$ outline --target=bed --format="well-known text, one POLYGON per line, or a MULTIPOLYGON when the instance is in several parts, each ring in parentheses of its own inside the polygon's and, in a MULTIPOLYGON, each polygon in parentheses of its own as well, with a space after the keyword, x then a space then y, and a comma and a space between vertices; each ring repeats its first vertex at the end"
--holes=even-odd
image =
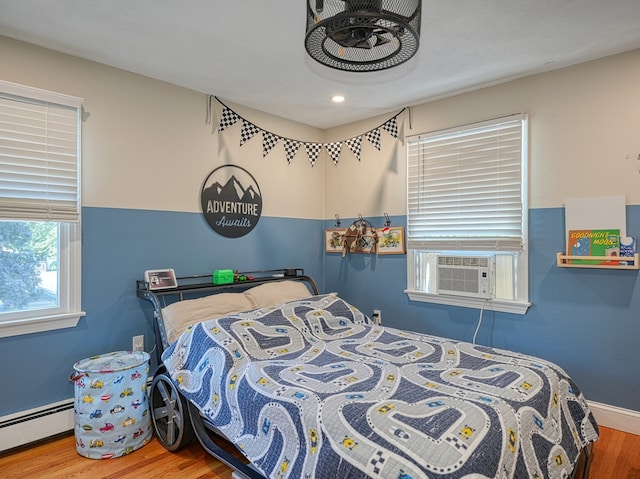
POLYGON ((178 288, 152 291, 144 281, 137 281, 137 295, 153 303, 160 364, 151 385, 150 402, 156 435, 165 448, 174 451, 186 446, 194 434, 206 450, 235 470, 235 476, 253 479, 308 478, 414 478, 513 478, 517 479, 588 478, 591 445, 598 437, 598 427, 579 388, 561 368, 548 361, 514 352, 376 325, 356 308, 335 294, 320 294, 313 280, 298 269, 261 272, 229 285, 214 285, 197 276, 179 279, 178 288), (249 462, 241 461, 220 442, 230 441, 249 462))

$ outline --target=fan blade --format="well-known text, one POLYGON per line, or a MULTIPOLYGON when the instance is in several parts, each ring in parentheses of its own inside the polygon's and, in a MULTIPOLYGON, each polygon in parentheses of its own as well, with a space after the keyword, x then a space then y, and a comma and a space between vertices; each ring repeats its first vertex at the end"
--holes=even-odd
POLYGON ((350 28, 335 32, 330 35, 330 38, 339 44, 345 47, 357 47, 365 42, 369 42, 373 34, 370 28, 357 27, 353 28, 350 28))
POLYGON ((355 45, 353 45, 353 48, 366 49, 372 49, 374 45, 371 44, 370 40, 365 40, 360 42, 355 45))
POLYGON ((387 38, 377 34, 375 35, 376 39, 376 44, 375 42, 374 46, 380 46, 385 44, 391 42, 391 40, 387 38))

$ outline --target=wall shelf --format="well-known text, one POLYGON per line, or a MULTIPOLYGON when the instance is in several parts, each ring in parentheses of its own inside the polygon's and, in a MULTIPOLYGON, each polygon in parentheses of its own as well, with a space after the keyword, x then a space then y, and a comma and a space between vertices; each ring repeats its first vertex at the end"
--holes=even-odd
POLYGON ((559 252, 557 255, 557 266, 567 268, 584 268, 607 269, 618 269, 639 270, 640 268, 639 253, 636 253, 633 258, 627 257, 595 256, 576 256, 566 255, 559 252), (609 263, 607 264, 593 264, 571 263, 571 260, 596 260, 609 263), (621 264, 620 263, 633 260, 633 265, 621 264))

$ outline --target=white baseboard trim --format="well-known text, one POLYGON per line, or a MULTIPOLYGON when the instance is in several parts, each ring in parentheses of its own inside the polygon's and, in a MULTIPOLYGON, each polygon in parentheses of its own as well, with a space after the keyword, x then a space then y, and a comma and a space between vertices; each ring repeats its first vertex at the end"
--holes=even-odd
MULTIPOLYGON (((59 434, 74 430, 74 399, 68 399, 37 408, 0 417, 0 452, 5 451, 59 434)), ((599 425, 633 434, 640 435, 640 411, 635 411, 592 401, 587 401, 599 425)))
POLYGON ((68 399, 36 408, 1 417, 0 418, 0 452, 5 451, 69 431, 74 430, 74 399, 68 399))
POLYGON ((622 431, 633 434, 640 435, 640 412, 608 405, 592 401, 588 401, 589 406, 598 424, 602 426, 622 431))

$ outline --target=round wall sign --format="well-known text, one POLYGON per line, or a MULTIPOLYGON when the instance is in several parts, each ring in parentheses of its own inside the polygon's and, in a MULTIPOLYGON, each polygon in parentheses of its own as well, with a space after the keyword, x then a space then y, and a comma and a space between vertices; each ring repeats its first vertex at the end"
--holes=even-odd
POLYGON ((260 219, 262 208, 262 199, 260 189, 255 179, 247 170, 235 165, 224 165, 213 170, 208 176, 204 182, 201 193, 201 204, 203 213, 207 222, 213 230, 225 237, 236 238, 248 234, 256 225, 260 219))

